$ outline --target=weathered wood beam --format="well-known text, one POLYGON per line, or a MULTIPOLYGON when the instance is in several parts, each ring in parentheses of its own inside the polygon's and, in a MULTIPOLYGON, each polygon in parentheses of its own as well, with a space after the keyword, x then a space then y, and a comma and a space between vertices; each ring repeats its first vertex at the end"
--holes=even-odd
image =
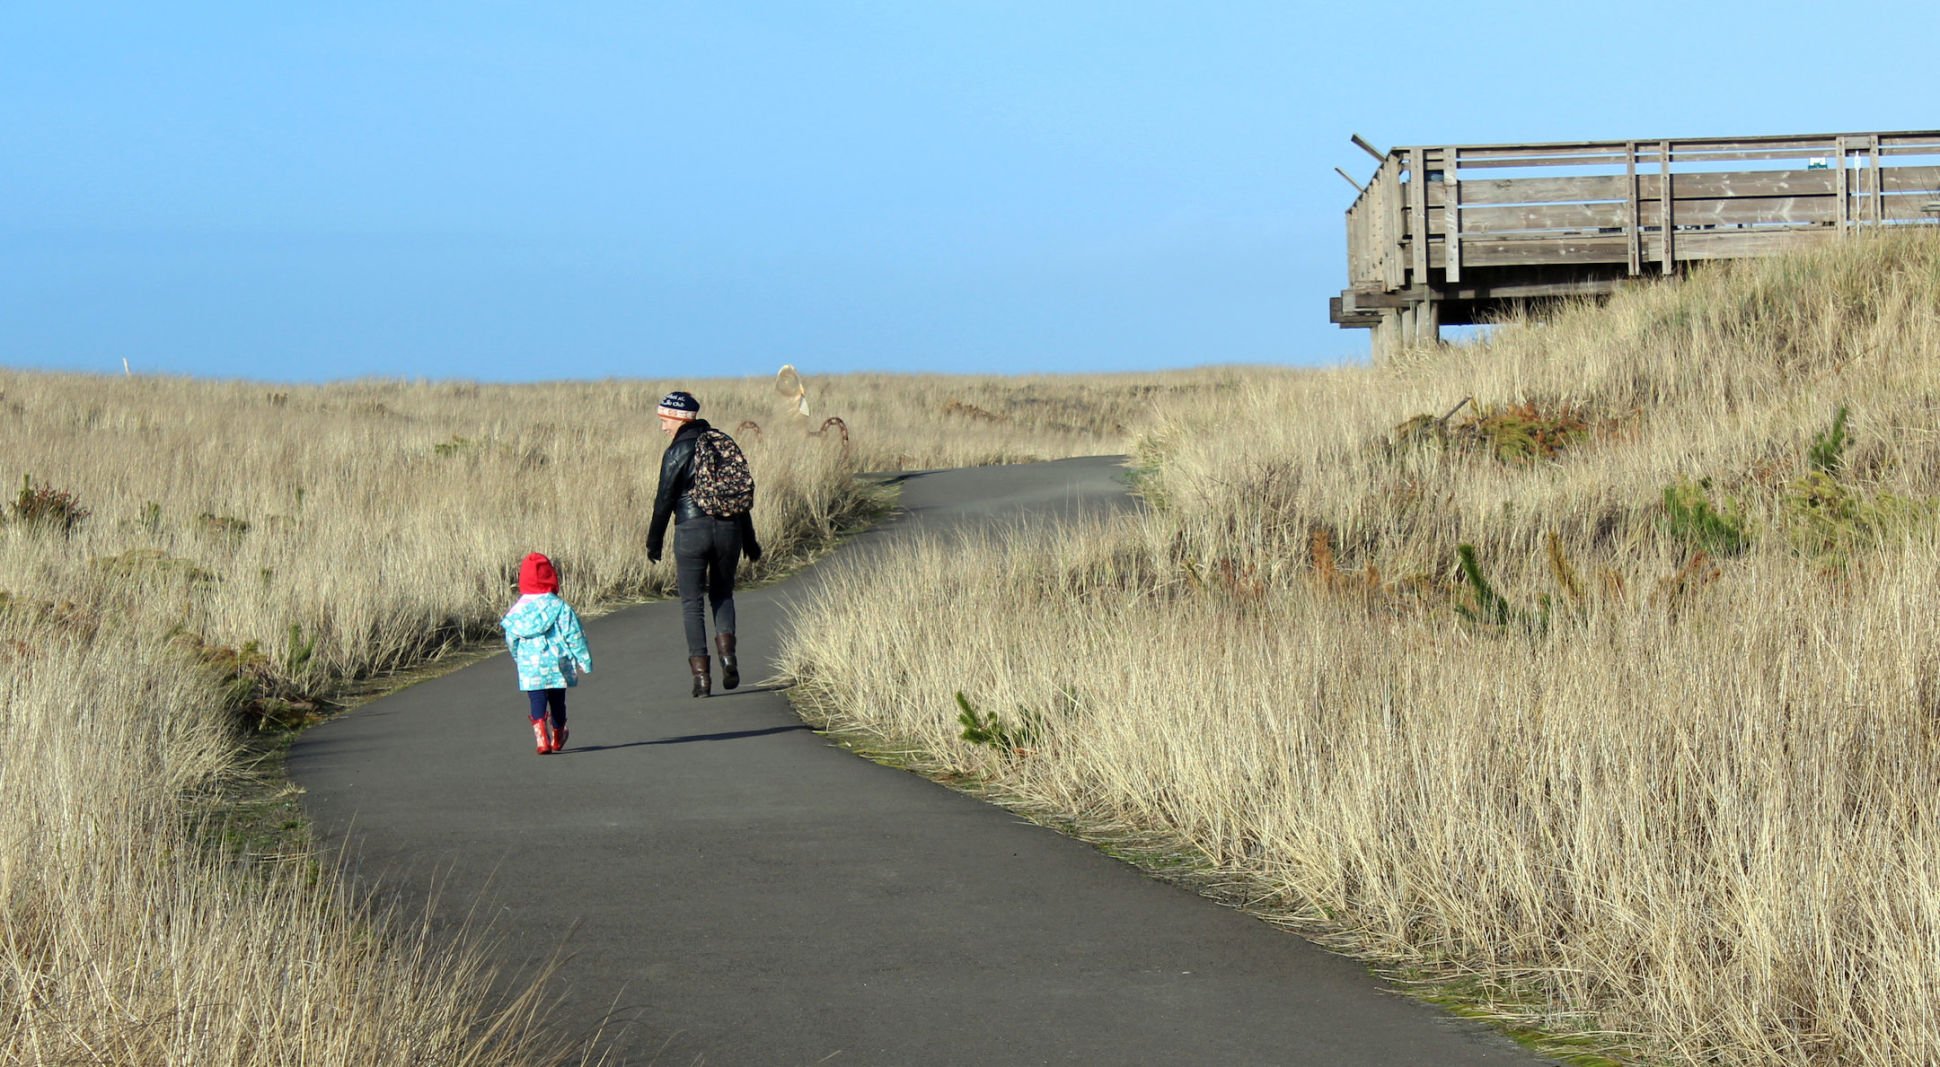
POLYGON ((1343 297, 1334 297, 1329 300, 1330 321, 1344 328, 1368 328, 1379 322, 1384 312, 1373 310, 1362 311, 1344 307, 1343 297))
POLYGON ((1425 149, 1413 148, 1408 151, 1409 181, 1409 212, 1407 234, 1412 250, 1412 273, 1409 283, 1417 285, 1427 281, 1429 248, 1429 232, 1427 215, 1425 149))
MULTIPOLYGON (((1671 171, 1671 143, 1663 140, 1658 146, 1661 186, 1659 192, 1661 219, 1673 219, 1672 209, 1673 179, 1671 171)), ((1668 276, 1674 271, 1674 225, 1660 227, 1661 271, 1668 276)))
MULTIPOLYGON (((1627 202, 1626 174, 1612 174, 1550 179, 1464 179, 1461 191, 1463 212, 1485 207, 1627 202)), ((1680 205, 1688 201, 1824 196, 1830 198, 1836 195, 1836 171, 1827 169, 1759 172, 1685 173, 1677 175, 1672 199, 1680 205)), ((1870 169, 1854 171, 1850 176, 1857 191, 1870 195, 1877 185, 1887 195, 1929 196, 1940 187, 1940 166, 1892 166, 1883 163, 1877 176, 1870 169)), ((1638 198, 1646 202, 1661 198, 1661 177, 1656 174, 1639 172, 1636 177, 1638 198)), ((1434 183, 1427 189, 1430 209, 1444 205, 1445 192, 1434 183)))
POLYGON ((1626 171, 1625 190, 1627 199, 1624 223, 1627 240, 1627 273, 1634 276, 1641 273, 1641 219, 1637 165, 1637 144, 1633 141, 1626 144, 1626 171))
POLYGON ((1354 310, 1365 309, 1397 309, 1415 306, 1428 300, 1430 291, 1425 285, 1393 292, 1350 289, 1343 292, 1342 297, 1347 303, 1347 307, 1354 310))
MULTIPOLYGON (((1445 224, 1440 228, 1445 234, 1445 277, 1448 282, 1460 281, 1462 266, 1461 253, 1464 230, 1462 212, 1462 202, 1459 172, 1459 148, 1448 147, 1443 149, 1443 164, 1441 190, 1445 203, 1445 224)), ((1434 232, 1431 218, 1429 232, 1434 232)))
POLYGON ((1469 303, 1608 295, 1629 282, 1625 277, 1612 275, 1607 277, 1567 278, 1545 281, 1483 282, 1450 287, 1437 292, 1441 303, 1469 303))
POLYGON ((1371 343, 1371 354, 1374 360, 1378 362, 1391 356, 1398 345, 1400 329, 1399 312, 1389 312, 1372 326, 1371 343))
POLYGON ((1883 184, 1881 180, 1881 156, 1879 138, 1877 134, 1870 136, 1870 163, 1872 194, 1872 220, 1876 225, 1883 220, 1883 204, 1881 200, 1883 193, 1883 184))
POLYGON ((1836 226, 1843 233, 1851 226, 1849 176, 1846 142, 1843 136, 1837 139, 1835 159, 1835 193, 1837 200, 1836 226))
MULTIPOLYGON (((1466 236, 1485 234, 1565 237, 1579 231, 1628 230, 1632 223, 1631 204, 1616 202, 1463 208, 1461 227, 1466 236)), ((1672 224, 1682 227, 1836 224, 1837 216, 1836 198, 1830 196, 1681 200, 1673 202, 1672 224)), ((1918 217, 1912 209, 1931 196, 1895 194, 1878 199, 1883 219, 1905 219, 1918 217)), ((1664 225, 1660 200, 1639 203, 1636 218, 1647 231, 1664 225)), ((1432 235, 1447 232, 1444 209, 1430 207, 1428 232, 1432 235)))
MULTIPOLYGON (((1711 153, 1750 151, 1765 151, 1797 155, 1826 154, 1837 137, 1851 134, 1816 133, 1759 137, 1676 139, 1680 152, 1711 153)), ((1540 158, 1603 152, 1615 154, 1622 150, 1623 141, 1579 141, 1520 144, 1486 144, 1464 145, 1464 151, 1476 159, 1524 157, 1540 158)), ((1940 151, 1940 130, 1879 132, 1883 151, 1931 152, 1940 151)), ((1660 143, 1662 138, 1641 138, 1640 143, 1660 143)))
POLYGON ((1387 209, 1383 217, 1382 256, 1386 286, 1389 290, 1398 290, 1408 285, 1406 266, 1402 259, 1402 252, 1406 245, 1400 184, 1401 161, 1399 157, 1390 157, 1384 162, 1381 172, 1383 195, 1387 209))

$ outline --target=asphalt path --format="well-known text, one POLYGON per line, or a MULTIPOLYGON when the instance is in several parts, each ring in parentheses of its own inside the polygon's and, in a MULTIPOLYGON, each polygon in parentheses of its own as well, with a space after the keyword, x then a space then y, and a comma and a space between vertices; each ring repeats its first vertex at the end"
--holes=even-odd
MULTIPOLYGON (((563 953, 557 1024, 578 1035, 604 1025, 618 1062, 672 1065, 1145 1064, 1501 1065, 1546 1063, 1495 1032, 1394 993, 1357 964, 975 799, 851 754, 806 728, 767 678, 788 601, 813 584, 815 570, 738 598, 743 689, 691 699, 677 603, 662 601, 587 622, 597 670, 571 693, 569 750, 537 757, 510 661, 503 654, 394 693, 301 735, 287 765, 324 840, 347 846, 353 876, 431 914, 438 927, 485 923, 496 955, 514 968, 563 953)), ((837 552, 866 567, 871 546, 916 532, 940 533, 1023 518, 1042 523, 1132 506, 1119 462, 1104 458, 904 475, 899 517, 837 552)))

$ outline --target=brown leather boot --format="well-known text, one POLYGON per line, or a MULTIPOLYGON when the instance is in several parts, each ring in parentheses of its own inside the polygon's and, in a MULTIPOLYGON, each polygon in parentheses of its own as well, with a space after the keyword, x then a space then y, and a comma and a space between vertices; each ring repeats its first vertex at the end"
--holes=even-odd
POLYGON ((740 679, 735 651, 736 643, 735 635, 731 633, 718 633, 715 638, 716 648, 721 658, 723 669, 723 690, 732 690, 738 687, 740 679))
POLYGON ((693 678, 692 691, 691 695, 696 698, 707 697, 711 691, 710 662, 708 656, 689 656, 689 663, 693 678))

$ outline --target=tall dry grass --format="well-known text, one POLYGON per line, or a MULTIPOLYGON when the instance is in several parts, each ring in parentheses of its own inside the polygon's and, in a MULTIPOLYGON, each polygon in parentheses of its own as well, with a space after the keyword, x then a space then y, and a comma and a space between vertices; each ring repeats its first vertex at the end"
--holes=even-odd
POLYGON ((1651 1062, 1908 1064, 1940 1061, 1940 719, 1940 527, 1934 396, 1940 395, 1940 243, 1906 234, 1699 274, 1539 322, 1508 323, 1484 343, 1264 386, 1199 418, 1171 418, 1145 444, 1146 484, 1158 509, 1107 528, 973 545, 921 544, 886 565, 908 578, 889 585, 855 572, 797 620, 789 659, 815 714, 1033 807, 1093 827, 1170 833, 1257 902, 1405 973, 1448 981, 1471 1004, 1651 1062), (964 741, 956 692, 1010 733, 1010 745, 964 741), (1698 497, 1749 543, 1718 537, 1665 501, 1698 497), (1557 430, 1555 454, 1515 461, 1532 425, 1557 430), (1490 594, 1465 579, 1456 556, 1470 544, 1490 594), (1838 407, 1849 407, 1848 444, 1825 449, 1838 407), (1476 406, 1429 426, 1465 396, 1476 406))
POLYGON ((496 997, 480 960, 391 915, 372 913, 302 862, 241 863, 239 855, 213 847, 218 830, 204 801, 236 770, 237 741, 218 681, 162 632, 122 624, 83 604, 106 591, 75 587, 73 601, 38 605, 15 596, 0 613, 0 707, 4 707, 5 752, 0 761, 0 946, 0 1062, 28 1064, 563 1063, 578 1058, 542 1025, 540 992, 507 1002, 496 997))
POLYGON ((475 942, 436 940, 405 916, 374 914, 307 856, 282 856, 224 830, 244 767, 246 729, 306 720, 347 682, 415 664, 467 640, 485 637, 506 605, 518 558, 536 548, 559 560, 568 596, 585 609, 667 591, 672 567, 648 565, 643 547, 662 447, 652 409, 668 387, 690 387, 720 425, 763 424, 740 434, 760 486, 756 522, 769 553, 756 575, 798 563, 868 516, 873 506, 857 470, 1118 450, 1153 389, 1232 391, 1238 375, 981 382, 877 377, 809 381, 815 423, 790 424, 770 381, 562 383, 526 386, 369 382, 313 387, 0 371, 0 729, 0 1063, 551 1063, 580 1057, 580 1047, 543 1028, 543 990, 502 1002, 475 942), (825 413, 842 416, 851 436, 809 436, 825 413))

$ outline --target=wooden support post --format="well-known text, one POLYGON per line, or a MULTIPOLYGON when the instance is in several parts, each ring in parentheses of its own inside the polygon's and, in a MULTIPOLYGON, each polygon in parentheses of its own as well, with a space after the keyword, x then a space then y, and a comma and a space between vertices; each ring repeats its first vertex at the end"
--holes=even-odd
POLYGON ((1641 274, 1642 250, 1641 245, 1640 188, 1637 170, 1637 142, 1631 141, 1626 144, 1626 189, 1627 201, 1626 224, 1628 275, 1633 276, 1641 274))
POLYGON ((1377 363, 1390 358, 1398 347, 1400 328, 1400 311, 1390 310, 1382 312, 1379 320, 1371 327, 1371 358, 1377 363))
POLYGON ((1879 135, 1875 133, 1869 136, 1870 145, 1871 191, 1871 220, 1876 227, 1884 223, 1883 178, 1881 171, 1881 151, 1879 141, 1879 135))
POLYGON ((1674 236, 1675 228, 1671 165, 1671 144, 1667 140, 1658 143, 1661 181, 1660 199, 1661 219, 1661 270, 1664 275, 1669 276, 1674 272, 1674 236))
POLYGON ((1411 347, 1418 343, 1417 326, 1418 315, 1416 307, 1408 306, 1399 311, 1398 347, 1403 348, 1411 347))
POLYGON ((1461 280, 1461 254, 1462 240, 1460 184, 1458 174, 1459 148, 1447 147, 1442 150, 1445 212, 1445 280, 1450 284, 1461 280))
POLYGON ((1439 332, 1441 315, 1439 302, 1432 299, 1420 305, 1418 310, 1416 343, 1426 346, 1439 345, 1439 332))
POLYGON ((1851 210, 1847 151, 1844 137, 1835 138, 1835 189, 1837 229, 1841 236, 1845 235, 1851 227, 1851 210))
POLYGON ((1408 229, 1412 247, 1412 273, 1407 283, 1411 286, 1426 285, 1428 277, 1429 249, 1426 186, 1425 151, 1419 147, 1409 150, 1409 204, 1411 216, 1408 229))
POLYGON ((1384 165, 1387 177, 1385 196, 1388 222, 1386 251, 1383 260, 1386 267, 1386 286, 1389 291, 1396 291, 1407 287, 1406 267, 1401 254, 1406 241, 1404 225, 1401 180, 1401 165, 1399 157, 1390 157, 1384 165))

